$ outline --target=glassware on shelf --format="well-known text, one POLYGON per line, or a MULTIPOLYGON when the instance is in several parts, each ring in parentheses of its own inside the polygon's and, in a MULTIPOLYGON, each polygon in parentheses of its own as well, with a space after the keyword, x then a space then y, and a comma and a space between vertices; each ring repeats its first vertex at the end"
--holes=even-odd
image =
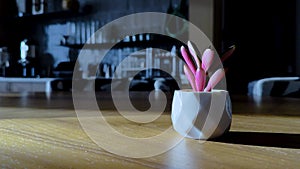
POLYGON ((68 40, 70 36, 71 35, 63 35, 63 39, 62 44, 64 45, 68 45, 69 44, 68 40))
POLYGON ((62 0, 62 6, 63 10, 68 10, 76 12, 79 11, 80 4, 78 0, 62 0))
POLYGON ((0 76, 1 76, 5 77, 6 75, 6 68, 8 68, 10 66, 9 63, 10 56, 7 50, 7 47, 3 47, 1 48, 0 49, 0 76))

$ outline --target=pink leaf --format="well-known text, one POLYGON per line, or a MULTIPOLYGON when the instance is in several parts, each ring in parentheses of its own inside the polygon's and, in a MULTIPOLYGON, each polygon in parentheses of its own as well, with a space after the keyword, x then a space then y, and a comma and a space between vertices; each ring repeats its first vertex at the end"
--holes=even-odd
POLYGON ((225 73, 223 69, 218 69, 211 77, 205 89, 203 90, 206 92, 208 92, 212 90, 221 80, 225 75, 225 73))
POLYGON ((205 86, 206 76, 206 75, 203 69, 201 68, 200 68, 196 70, 195 81, 197 91, 203 91, 205 86))
POLYGON ((221 61, 223 62, 229 58, 231 55, 232 57, 232 55, 236 48, 234 44, 233 46, 230 47, 228 51, 225 52, 222 56, 221 61))
POLYGON ((198 57, 196 52, 191 42, 189 41, 188 40, 188 45, 189 51, 193 57, 194 60, 197 66, 197 68, 200 68, 201 67, 201 63, 199 58, 198 57))
POLYGON ((202 59, 202 68, 203 68, 206 73, 212 64, 214 57, 214 51, 210 49, 206 49, 203 54, 202 59))
POLYGON ((195 78, 193 74, 190 69, 189 69, 187 65, 184 65, 184 72, 193 90, 196 91, 195 82, 195 78))
POLYGON ((181 49, 181 53, 187 65, 193 74, 194 76, 196 72, 196 70, 195 66, 191 58, 188 54, 185 48, 182 46, 181 49))

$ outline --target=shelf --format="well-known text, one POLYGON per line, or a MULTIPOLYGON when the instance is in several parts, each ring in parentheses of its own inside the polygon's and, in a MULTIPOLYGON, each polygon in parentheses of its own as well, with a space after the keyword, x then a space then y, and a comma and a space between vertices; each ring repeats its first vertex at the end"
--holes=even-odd
POLYGON ((122 68, 123 71, 140 71, 145 69, 145 67, 138 67, 134 68, 122 68))
POLYGON ((122 41, 116 44, 114 43, 105 43, 87 44, 64 44, 59 46, 69 47, 67 48, 81 49, 84 47, 88 49, 107 49, 111 47, 114 49, 120 49, 128 47, 131 48, 135 48, 133 47, 140 48, 145 48, 149 47, 156 48, 163 48, 167 50, 171 49, 173 45, 177 46, 178 48, 182 45, 185 45, 180 42, 176 41, 172 41, 161 39, 163 40, 156 39, 158 40, 140 41, 130 42, 126 42, 122 41))

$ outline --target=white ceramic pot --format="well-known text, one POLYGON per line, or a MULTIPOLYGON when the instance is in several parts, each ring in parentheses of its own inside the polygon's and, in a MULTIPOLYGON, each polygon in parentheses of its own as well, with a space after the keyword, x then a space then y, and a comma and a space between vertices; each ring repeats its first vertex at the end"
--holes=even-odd
POLYGON ((229 130, 231 124, 232 118, 232 113, 231 102, 228 91, 222 90, 213 90, 210 92, 195 92, 188 90, 176 90, 174 94, 172 105, 172 112, 171 116, 173 127, 178 133, 185 137, 189 138, 205 140, 212 138, 220 136, 229 130))

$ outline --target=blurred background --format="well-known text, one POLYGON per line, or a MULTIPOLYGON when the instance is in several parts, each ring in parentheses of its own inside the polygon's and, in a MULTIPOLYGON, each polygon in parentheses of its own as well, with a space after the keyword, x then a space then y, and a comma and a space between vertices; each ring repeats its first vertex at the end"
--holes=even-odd
MULTIPOLYGON (((176 36, 184 36, 188 39, 188 29, 181 34, 182 27, 172 28, 172 36, 168 37, 154 34, 144 34, 129 36, 124 39, 108 52, 100 65, 97 61, 100 55, 107 51, 106 47, 121 40, 111 38, 109 34, 100 34, 90 39, 89 38, 93 33, 106 24, 123 16, 139 12, 162 12, 176 15, 188 20, 200 28, 213 43, 217 51, 221 56, 230 46, 235 45, 237 51, 223 64, 227 69, 227 88, 232 93, 247 94, 249 82, 268 77, 295 77, 300 75, 300 52, 299 48, 300 42, 299 38, 300 8, 300 0, 281 1, 277 0, 268 2, 255 0, 250 1, 228 0, 148 0, 144 1, 130 0, 114 0, 108 1, 97 0, 0 0, 0 60, 1 92, 36 91, 32 85, 19 85, 24 78, 27 84, 38 83, 38 79, 48 79, 51 83, 51 90, 61 90, 68 91, 72 90, 71 80, 73 76, 74 65, 80 52, 84 51, 88 57, 78 61, 84 65, 77 70, 81 79, 87 80, 81 90, 90 90, 89 81, 96 79, 95 90, 108 90, 111 86, 107 87, 118 64, 125 58, 129 57, 122 68, 118 78, 122 81, 132 80, 133 72, 150 66, 157 69, 142 72, 134 77, 135 81, 131 85, 131 90, 151 90, 157 87, 169 91, 176 90, 180 85, 189 87, 182 71, 183 62, 178 51, 183 42, 176 41, 176 36), (173 83, 172 76, 180 80, 180 84, 173 83), (172 74, 156 70, 162 67, 172 74), (87 44, 84 49, 83 44, 87 44)), ((153 29, 162 29, 161 25, 153 24, 153 29)), ((133 22, 131 30, 137 29, 137 25, 133 22)), ((41 91, 45 90, 42 86, 41 91)))

